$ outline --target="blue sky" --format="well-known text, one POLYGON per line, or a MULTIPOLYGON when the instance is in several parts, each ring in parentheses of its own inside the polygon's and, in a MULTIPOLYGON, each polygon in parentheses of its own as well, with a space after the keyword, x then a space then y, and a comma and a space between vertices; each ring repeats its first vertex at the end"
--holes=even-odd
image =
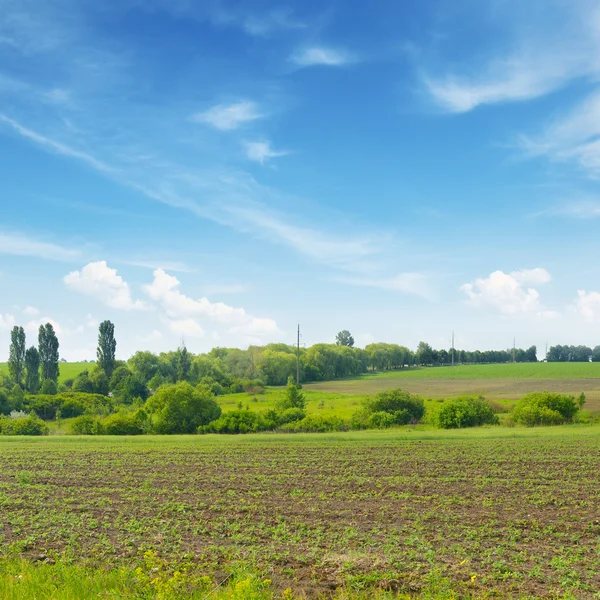
POLYGON ((59 331, 62 355, 69 360, 94 358, 97 322, 107 318, 115 322, 121 358, 143 347, 156 351, 174 349, 183 339, 192 351, 293 339, 299 321, 305 344, 332 340, 339 329, 350 329, 360 345, 382 340, 414 346, 422 339, 447 348, 453 328, 460 347, 486 349, 549 343, 600 344, 599 218, 600 132, 600 6, 589 0, 534 0, 294 3, 169 0, 0 0, 0 360, 7 358, 9 329, 16 323, 25 326, 32 344, 40 321, 52 320, 59 331))

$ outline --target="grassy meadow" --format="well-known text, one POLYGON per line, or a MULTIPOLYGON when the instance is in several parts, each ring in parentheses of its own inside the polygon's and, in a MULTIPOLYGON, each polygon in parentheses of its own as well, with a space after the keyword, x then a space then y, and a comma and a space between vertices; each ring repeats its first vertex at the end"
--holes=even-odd
MULTIPOLYGON (((84 371, 93 369, 95 363, 75 362, 69 362, 63 363, 62 361, 59 365, 59 378, 58 383, 61 384, 66 380, 75 378, 80 373, 84 371)), ((0 374, 8 374, 8 364, 0 362, 0 374)))
POLYGON ((320 434, 221 436, 192 436, 0 438, 0 503, 4 520, 0 535, 0 598, 54 599, 105 597, 162 599, 373 598, 593 598, 600 587, 600 426, 575 425, 534 429, 488 427, 454 432, 406 427, 394 430, 320 434))

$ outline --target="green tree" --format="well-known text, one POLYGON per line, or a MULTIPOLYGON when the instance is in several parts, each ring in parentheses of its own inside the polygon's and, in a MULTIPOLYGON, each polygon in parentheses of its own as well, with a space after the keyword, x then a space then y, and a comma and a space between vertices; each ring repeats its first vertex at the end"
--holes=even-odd
POLYGON ((89 376, 89 378, 93 388, 93 393, 100 394, 105 396, 109 394, 109 386, 110 382, 105 372, 101 369, 96 367, 89 376))
POLYGON ((298 408, 304 410, 306 405, 306 400, 304 395, 296 384, 292 376, 290 376, 285 390, 282 396, 276 401, 276 407, 278 411, 283 411, 294 408, 298 408))
POLYGON ((416 354, 418 363, 422 365, 428 365, 433 363, 433 350, 431 346, 427 343, 421 341, 418 346, 416 354))
POLYGON ((11 341, 9 355, 9 362, 8 364, 10 376, 19 386, 23 387, 23 379, 25 362, 26 346, 26 339, 23 327, 15 326, 11 332, 11 341))
POLYGON ((341 330, 336 336, 336 345, 351 347, 355 346, 354 345, 354 339, 350 332, 346 330, 341 330))
POLYGON ((23 410, 24 394, 23 390, 19 384, 15 384, 9 393, 9 401, 11 410, 23 410))
POLYGON ((46 379, 42 381, 40 392, 43 395, 56 395, 58 391, 57 383, 51 379, 46 379))
POLYGON ((115 367, 115 356, 117 343, 114 336, 114 325, 110 320, 105 320, 100 324, 99 328, 97 354, 97 362, 99 366, 106 374, 110 379, 115 367))
POLYGON ((38 339, 41 368, 41 372, 42 380, 51 380, 57 383, 59 374, 59 342, 51 322, 45 325, 41 325, 39 331, 38 339))
POLYGON ((88 371, 82 371, 75 379, 72 386, 72 392, 94 393, 93 385, 91 381, 89 376, 88 371))
POLYGON ((189 375, 192 362, 190 354, 189 354, 185 345, 183 345, 177 350, 176 357, 177 380, 182 381, 187 380, 189 375))
POLYGON ((179 382, 173 385, 163 385, 147 401, 145 407, 147 411, 151 416, 154 432, 162 434, 195 433, 200 426, 206 425, 220 417, 221 411, 210 392, 195 388, 187 382, 179 382))
POLYGON ((28 348, 25 354, 25 387, 28 392, 34 394, 38 391, 40 383, 40 356, 38 350, 33 346, 28 348))

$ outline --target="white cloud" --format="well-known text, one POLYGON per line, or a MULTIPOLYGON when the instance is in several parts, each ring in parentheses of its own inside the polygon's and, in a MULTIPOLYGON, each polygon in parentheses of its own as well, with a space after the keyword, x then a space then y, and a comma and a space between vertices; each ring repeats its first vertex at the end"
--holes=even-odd
POLYGON ((244 321, 247 317, 245 310, 241 308, 235 308, 220 302, 212 303, 205 297, 195 300, 179 292, 180 281, 175 277, 160 269, 156 269, 154 273, 154 279, 152 284, 144 286, 144 290, 152 300, 161 303, 169 318, 177 318, 195 316, 203 316, 221 323, 230 324, 244 321))
POLYGON ((90 314, 86 315, 86 319, 85 323, 86 327, 91 329, 95 329, 99 327, 99 321, 96 319, 90 314))
POLYGON ((233 104, 219 104, 212 107, 205 112, 197 113, 192 117, 194 121, 207 124, 217 129, 225 131, 236 129, 245 124, 264 117, 259 111, 257 106, 254 102, 246 101, 241 101, 233 104))
POLYGON ((288 155, 289 151, 277 151, 272 148, 269 141, 254 141, 252 142, 246 142, 245 145, 246 156, 251 160, 258 162, 262 165, 271 159, 288 155))
POLYGON ((41 241, 16 233, 4 233, 0 232, 0 254, 27 256, 60 261, 72 261, 78 258, 81 254, 80 250, 66 248, 55 244, 41 241))
POLYGON ((386 278, 341 277, 336 277, 335 281, 351 285, 376 288, 391 291, 409 293, 424 297, 428 297, 430 294, 428 287, 428 279, 425 275, 417 273, 403 273, 394 277, 386 278))
MULTIPOLYGON (((423 79, 426 90, 441 107, 450 112, 466 112, 482 105, 529 100, 540 97, 560 89, 572 81, 582 78, 596 80, 600 72, 600 12, 596 2, 582 0, 570 2, 552 1, 527 5, 528 10, 522 10, 522 3, 509 1, 495 4, 492 20, 488 5, 481 3, 486 15, 481 22, 482 40, 495 40, 491 50, 495 55, 489 56, 489 48, 484 41, 471 54, 473 58, 459 61, 464 67, 463 73, 447 73, 437 76, 425 75, 423 79), (487 35, 484 29, 492 21, 495 30, 487 35)), ((473 9, 469 8, 469 18, 475 20, 473 9)))
POLYGON ((155 341, 161 340, 163 337, 163 335, 159 330, 155 329, 146 335, 139 336, 139 340, 143 343, 149 343, 155 341))
POLYGON ((356 58, 348 52, 331 48, 316 46, 300 49, 290 57, 290 61, 301 67, 320 66, 344 66, 355 62, 356 58))
POLYGON ((188 336, 196 338, 200 338, 204 337, 205 333, 204 329, 201 326, 194 318, 176 319, 168 319, 163 319, 171 332, 183 337, 188 336))
POLYGON ((47 148, 58 154, 77 159, 85 163, 94 169, 104 173, 111 173, 113 169, 98 159, 85 152, 77 150, 69 146, 24 127, 16 121, 0 113, 0 122, 7 125, 20 135, 34 142, 39 145, 47 148))
POLYGON ((8 330, 13 328, 16 324, 16 320, 14 315, 8 313, 6 314, 0 314, 0 329, 4 329, 8 330))
POLYGON ((575 303, 575 308, 586 320, 596 322, 600 320, 600 292, 587 292, 583 290, 577 290, 578 297, 575 303))
POLYGON ((109 307, 122 310, 141 310, 147 308, 142 301, 132 299, 131 292, 128 284, 118 275, 116 270, 108 267, 105 261, 91 262, 79 271, 73 271, 64 277, 64 281, 68 288, 97 299, 109 307))
POLYGON ((277 31, 282 31, 292 29, 301 29, 306 27, 305 24, 293 18, 289 9, 276 9, 264 15, 247 15, 243 20, 242 26, 245 32, 253 36, 266 37, 277 31))
POLYGON ((165 313, 164 321, 171 332, 181 335, 190 335, 194 337, 204 337, 205 331, 198 319, 203 318, 229 327, 228 332, 268 337, 280 332, 275 321, 269 318, 255 317, 249 314, 242 308, 233 307, 221 302, 212 302, 204 297, 196 300, 187 296, 180 291, 180 283, 178 279, 158 268, 154 273, 154 279, 152 284, 144 286, 144 290, 152 300, 160 304, 165 313))
MULTIPOLYGON (((551 124, 539 136, 521 136, 518 143, 527 156, 532 157, 546 156, 552 160, 564 162, 568 161, 577 164, 592 177, 597 178, 600 174, 600 97, 600 90, 591 94, 568 113, 558 118, 551 124)), ((580 214, 589 214, 593 204, 583 203, 580 207, 580 214)))
POLYGON ((530 287, 526 288, 523 284, 541 284, 549 282, 552 278, 545 269, 537 268, 535 269, 515 271, 507 274, 500 270, 492 272, 487 278, 479 278, 470 283, 464 284, 459 288, 468 296, 470 305, 480 308, 491 308, 505 315, 529 314, 549 318, 556 316, 553 311, 549 311, 541 304, 539 291, 530 287))
POLYGON ((33 335, 37 338, 40 326, 45 325, 48 323, 52 324, 54 330, 57 335, 63 333, 63 329, 59 322, 51 318, 47 317, 36 319, 29 322, 23 327, 28 335, 33 335))
POLYGON ((36 308, 32 306, 27 306, 22 311, 24 315, 29 316, 35 317, 35 316, 39 315, 40 311, 36 308))
POLYGON ((272 319, 268 318, 258 318, 251 318, 249 322, 243 325, 234 327, 230 329, 230 333, 242 333, 248 335, 261 337, 266 336, 271 336, 280 333, 277 323, 272 319))

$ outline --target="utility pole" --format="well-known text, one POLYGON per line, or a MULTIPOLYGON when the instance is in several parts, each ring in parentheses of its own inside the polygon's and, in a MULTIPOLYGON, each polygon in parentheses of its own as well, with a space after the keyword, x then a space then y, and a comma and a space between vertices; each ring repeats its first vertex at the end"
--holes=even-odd
POLYGON ((300 347, 300 327, 298 323, 297 338, 297 372, 296 383, 298 387, 299 385, 299 367, 300 347))
POLYGON ((454 367, 454 331, 452 331, 452 367, 454 367))

